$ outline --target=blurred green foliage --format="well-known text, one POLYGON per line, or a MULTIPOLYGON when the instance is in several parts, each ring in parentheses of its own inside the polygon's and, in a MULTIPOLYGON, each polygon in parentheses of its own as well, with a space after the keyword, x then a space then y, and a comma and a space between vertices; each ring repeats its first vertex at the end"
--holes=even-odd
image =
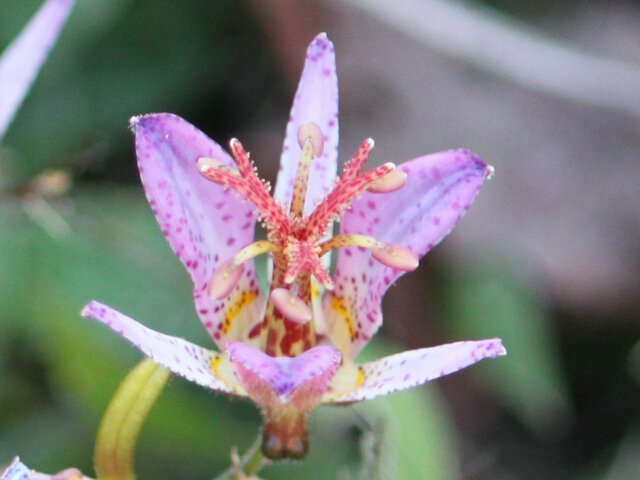
POLYGON ((544 301, 536 296, 527 285, 518 270, 499 256, 487 253, 480 259, 463 258, 452 265, 449 281, 444 284, 446 316, 450 322, 451 335, 457 338, 486 338, 499 333, 509 353, 509 362, 488 362, 477 369, 473 376, 473 380, 489 386, 520 418, 522 422, 539 435, 557 437, 566 431, 571 418, 571 408, 568 389, 562 374, 557 341, 549 322, 548 313, 543 309, 544 301))

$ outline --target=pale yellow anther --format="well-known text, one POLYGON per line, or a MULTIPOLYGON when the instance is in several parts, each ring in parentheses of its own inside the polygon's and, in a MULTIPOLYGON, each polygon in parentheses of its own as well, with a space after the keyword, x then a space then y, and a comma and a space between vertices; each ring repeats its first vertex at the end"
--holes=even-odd
POLYGON ((419 261, 418 256, 406 247, 398 244, 388 243, 382 248, 372 248, 372 256, 381 263, 393 269, 404 271, 411 271, 417 268, 419 261))
POLYGON ((243 263, 259 255, 276 251, 280 248, 275 244, 267 240, 259 240, 245 247, 241 250, 232 258, 222 263, 215 271, 209 286, 209 295, 215 299, 220 300, 229 295, 229 294, 239 281, 244 270, 243 263))
POLYGON ((387 193, 392 192, 401 188, 406 184, 408 178, 406 173, 395 168, 394 170, 371 184, 367 189, 369 192, 376 193, 387 193))
POLYGON ((322 155, 324 147, 324 134, 318 125, 312 122, 308 122, 301 125, 298 130, 298 141, 301 148, 303 147, 305 142, 310 139, 313 147, 313 156, 317 158, 322 155))
POLYGON ((313 315, 311 308, 303 301, 299 298, 292 295, 289 289, 283 288, 276 288, 271 293, 271 299, 278 310, 288 319, 294 322, 302 324, 312 321, 313 315))
POLYGON ((238 283, 244 270, 244 266, 241 264, 237 265, 233 263, 234 259, 229 259, 222 264, 216 269, 209 285, 208 293, 212 299, 220 300, 228 296, 229 294, 238 283))

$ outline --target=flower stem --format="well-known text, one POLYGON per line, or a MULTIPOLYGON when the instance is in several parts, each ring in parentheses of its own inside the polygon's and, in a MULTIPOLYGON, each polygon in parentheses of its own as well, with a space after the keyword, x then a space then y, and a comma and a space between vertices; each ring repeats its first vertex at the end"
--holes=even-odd
POLYGON ((268 463, 268 459, 264 455, 260 446, 260 442, 252 447, 252 451, 248 451, 244 458, 244 466, 243 470, 246 475, 252 475, 258 472, 264 466, 268 463))
POLYGON ((104 415, 98 431, 95 448, 95 468, 98 480, 134 480, 134 454, 138 438, 143 425, 150 411, 167 382, 170 375, 170 371, 154 363, 150 358, 145 358, 127 375, 114 395, 104 415))
POLYGON ((263 467, 270 462, 264 455, 261 448, 261 438, 260 436, 240 459, 234 450, 231 456, 233 465, 218 476, 213 480, 244 480, 258 472, 263 467))

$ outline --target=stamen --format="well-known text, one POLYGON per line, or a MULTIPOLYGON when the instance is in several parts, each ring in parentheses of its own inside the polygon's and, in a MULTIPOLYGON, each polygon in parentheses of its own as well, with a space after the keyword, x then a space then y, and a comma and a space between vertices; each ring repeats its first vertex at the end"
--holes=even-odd
POLYGON ((209 294, 212 299, 220 300, 228 296, 229 294, 238 283, 244 270, 243 264, 236 265, 233 258, 224 262, 214 273, 209 286, 209 294))
POLYGON ((411 271, 416 269, 419 263, 418 257, 408 248, 398 244, 388 243, 385 248, 377 249, 372 249, 372 256, 381 263, 393 269, 404 271, 411 271))
POLYGON ((307 323, 312 320, 313 316, 312 312, 308 305, 299 298, 292 295, 289 289, 283 288, 276 288, 271 293, 271 299, 278 310, 288 319, 296 323, 303 324, 307 323))
POLYGON ((320 255, 322 255, 333 249, 349 246, 357 246, 371 249, 373 257, 381 263, 391 268, 404 271, 411 271, 418 267, 419 261, 418 257, 408 248, 398 244, 392 243, 386 243, 365 235, 355 234, 342 234, 332 238, 321 245, 320 255))
MULTIPOLYGON (((302 218, 304 211, 304 206, 307 190, 310 170, 310 166, 315 150, 314 141, 310 136, 302 140, 302 151, 296 174, 291 202, 290 213, 293 218, 302 218)), ((320 128, 313 124, 305 124, 300 127, 298 134, 300 140, 300 133, 304 130, 313 129, 312 127, 320 128)))
POLYGON ((369 185, 367 189, 369 192, 376 193, 389 193, 397 190, 403 187, 406 183, 408 178, 406 172, 395 170, 369 185))
POLYGON ((209 286, 209 295, 216 300, 220 300, 228 296, 229 294, 239 281, 244 270, 244 262, 261 254, 278 251, 279 247, 273 243, 266 240, 262 240, 253 243, 244 248, 232 258, 222 263, 215 271, 209 286))
POLYGON ((352 246, 357 246, 372 249, 385 249, 386 244, 372 237, 360 234, 340 234, 333 237, 320 245, 320 255, 323 255, 334 249, 352 246))
POLYGON ((324 148, 324 134, 318 125, 312 122, 308 122, 301 125, 298 131, 298 141, 301 148, 304 148, 304 144, 309 140, 311 141, 313 148, 313 155, 316 159, 321 156, 324 148))
POLYGON ((239 252, 234 256, 233 260, 236 265, 241 264, 250 259, 262 254, 276 252, 281 248, 272 242, 267 240, 259 240, 245 247, 239 252))

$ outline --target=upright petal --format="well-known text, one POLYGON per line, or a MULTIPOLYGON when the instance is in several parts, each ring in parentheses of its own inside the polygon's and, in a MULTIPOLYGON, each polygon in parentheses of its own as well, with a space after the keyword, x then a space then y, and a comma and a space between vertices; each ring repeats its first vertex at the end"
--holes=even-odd
POLYGON ((414 387, 465 368, 483 359, 505 355, 506 351, 500 339, 490 339, 478 341, 465 341, 442 345, 435 347, 412 350, 386 357, 360 366, 359 384, 354 390, 342 395, 338 391, 324 400, 335 403, 348 403, 369 399, 414 387))
POLYGON ((217 160, 231 166, 233 162, 226 151, 191 124, 172 114, 161 113, 132 118, 132 124, 136 138, 136 150, 140 175, 148 200, 163 233, 175 253, 188 270, 193 283, 196 308, 201 320, 218 345, 223 348, 227 341, 245 340, 249 329, 260 320, 264 305, 252 260, 247 262, 241 279, 228 296, 221 300, 212 300, 208 294, 207 288, 217 266, 232 257, 242 248, 253 242, 255 226, 254 206, 237 197, 231 192, 207 180, 200 174, 197 164, 199 158, 204 157, 217 160))
POLYGON ((48 0, 40 9, 21 33, 10 45, 0 59, 0 114, 0 141, 27 93, 38 72, 56 41, 61 30, 74 4, 74 0, 48 0))
POLYGON ((162 334, 148 328, 106 305, 92 300, 82 311, 82 315, 102 322, 129 341, 158 364, 187 379, 202 386, 224 393, 244 394, 242 388, 236 384, 228 366, 228 361, 223 354, 211 351, 193 344, 183 339, 162 334))
MULTIPOLYGON (((367 192, 352 202, 352 208, 345 213, 342 219, 341 233, 355 233, 364 234, 385 242, 398 244, 407 247, 420 257, 436 245, 451 231, 473 202, 484 180, 491 169, 473 153, 463 150, 454 150, 425 156, 402 164, 398 168, 407 174, 407 182, 404 187, 391 193, 379 194, 367 192)), ((340 249, 335 274, 335 290, 326 296, 324 305, 325 317, 332 339, 348 358, 353 359, 382 324, 381 300, 388 287, 405 272, 390 268, 374 260, 370 250, 354 247, 340 249)))
POLYGON ((312 123, 318 126, 324 135, 324 144, 323 153, 311 163, 309 183, 305 203, 305 213, 310 213, 318 202, 327 194, 333 183, 337 170, 338 124, 338 90, 334 46, 324 33, 318 35, 308 47, 305 64, 292 107, 286 131, 278 178, 275 191, 275 198, 283 200, 287 206, 291 203, 293 187, 302 150, 298 140, 298 132, 301 126, 307 123, 312 123))

